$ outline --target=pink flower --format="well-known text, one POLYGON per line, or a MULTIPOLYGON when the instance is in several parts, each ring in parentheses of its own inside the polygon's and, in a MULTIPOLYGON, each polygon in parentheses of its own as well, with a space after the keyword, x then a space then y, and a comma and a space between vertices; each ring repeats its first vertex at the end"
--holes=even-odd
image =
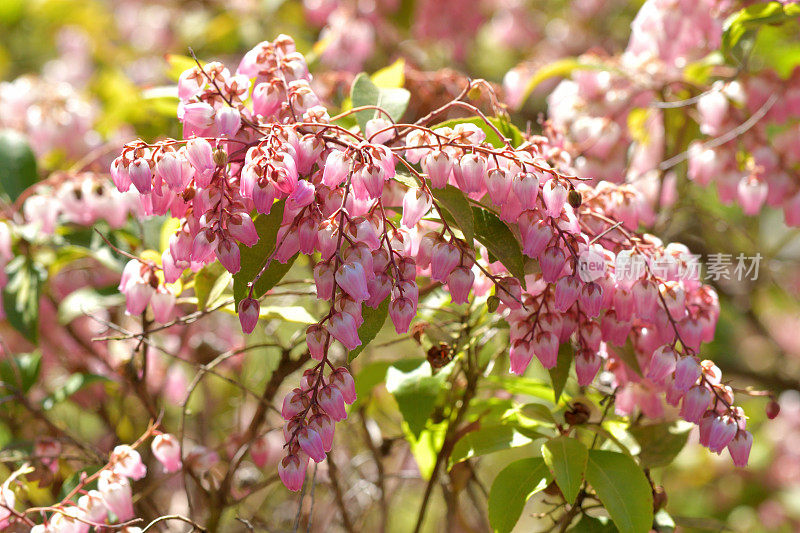
POLYGON ((744 213, 751 216, 758 214, 767 197, 768 187, 766 183, 754 176, 747 176, 742 178, 738 185, 738 197, 743 209, 744 213))
POLYGON ((89 490, 88 492, 80 497, 77 502, 78 507, 83 511, 83 518, 89 521, 97 523, 101 523, 105 521, 107 516, 107 510, 101 493, 97 490, 89 490))
POLYGON ((284 398, 282 406, 281 414, 285 420, 290 420, 305 409, 308 402, 303 390, 299 388, 295 388, 287 394, 284 398))
POLYGON ((308 428, 318 433, 321 438, 324 452, 330 452, 332 448, 335 428, 335 424, 331 417, 323 413, 320 413, 309 417, 308 428))
POLYGON ((328 332, 317 324, 311 324, 306 331, 306 341, 311 357, 316 360, 322 361, 325 353, 325 347, 328 337, 328 332))
POLYGON ((574 276, 564 276, 557 281, 554 293, 554 300, 555 308, 561 312, 565 312, 577 301, 580 289, 580 282, 578 278, 574 276))
POLYGON ((205 229, 198 232, 192 244, 191 258, 193 262, 201 263, 205 262, 214 251, 214 244, 216 239, 216 235, 212 230, 205 229))
POLYGON ((540 257, 540 265, 542 273, 542 278, 549 283, 555 282, 558 278, 562 271, 566 262, 566 256, 563 250, 555 246, 550 246, 544 251, 540 257))
POLYGON ((150 304, 153 311, 154 319, 158 322, 164 324, 171 320, 176 301, 175 295, 168 290, 160 286, 153 294, 150 300, 150 304))
POLYGON ((317 400, 320 406, 333 420, 338 422, 347 418, 344 398, 340 390, 336 387, 329 385, 323 387, 318 393, 317 400))
POLYGON ((123 522, 131 519, 135 516, 133 508, 131 488, 127 478, 113 473, 108 470, 102 471, 98 480, 98 488, 107 508, 115 515, 118 521, 123 522))
POLYGON ((743 467, 747 466, 753 441, 753 437, 751 433, 745 430, 740 429, 728 445, 728 449, 734 464, 738 467, 743 467))
POLYGON ((432 198, 424 190, 417 188, 409 188, 403 199, 403 207, 402 222, 403 226, 410 228, 414 227, 427 213, 430 209, 432 205, 432 198))
POLYGON ((431 186, 435 188, 445 188, 453 170, 453 163, 450 157, 444 151, 435 150, 430 152, 422 159, 421 164, 422 169, 428 176, 431 182, 431 186))
MULTIPOLYGON (((509 177, 507 171, 497 168, 489 171, 486 180, 486 187, 493 204, 497 205, 501 205, 506 201, 512 186, 512 181, 509 177)), ((538 190, 538 180, 536 185, 538 190)))
POLYGON ((216 112, 215 122, 220 136, 232 137, 236 134, 241 126, 241 117, 240 113, 237 109, 230 107, 223 107, 216 112))
POLYGON ((543 331, 534 336, 534 339, 531 344, 532 349, 544 368, 549 369, 555 367, 557 362, 559 345, 558 338, 554 333, 543 331))
POLYGON ((546 206, 545 213, 547 216, 554 217, 558 217, 561 213, 568 195, 568 191, 560 182, 555 179, 551 179, 544 184, 542 195, 546 206))
POLYGON ((365 271, 361 263, 355 262, 353 263, 345 263, 340 266, 335 275, 335 279, 340 288, 350 296, 354 301, 361 302, 367 300, 369 296, 365 271))
POLYGON ((214 108, 209 104, 202 102, 193 102, 195 103, 180 104, 178 108, 178 119, 187 124, 201 128, 209 127, 213 124, 215 112, 214 108))
POLYGON ((258 242, 259 237, 253 221, 248 213, 240 212, 230 218, 226 228, 233 238, 249 247, 253 246, 258 242))
POLYGON ((681 358, 677 363, 675 369, 675 374, 673 386, 676 390, 683 393, 687 391, 694 385, 700 377, 701 373, 700 365, 694 357, 687 356, 681 358))
POLYGON ((514 177, 512 183, 512 188, 513 192, 520 201, 522 208, 528 210, 535 208, 539 189, 539 181, 537 177, 530 173, 524 173, 520 172, 514 177))
POLYGON ((301 454, 289 454, 282 459, 278 466, 278 473, 281 480, 286 487, 291 491, 299 491, 302 487, 304 482, 308 461, 308 457, 303 453, 301 458, 301 454))
POLYGON ((410 324, 416 313, 416 305, 411 299, 404 297, 392 299, 389 309, 389 313, 396 330, 398 334, 404 333, 408 331, 410 324))
POLYGON ((548 223, 543 220, 538 218, 533 212, 527 211, 519 218, 519 226, 521 234, 523 247, 523 253, 529 257, 536 258, 540 256, 554 236, 553 228, 548 223))
POLYGON ((115 474, 127 477, 136 480, 143 478, 146 474, 146 468, 142 461, 140 454, 128 445, 120 445, 115 447, 110 457, 110 461, 113 466, 112 470, 115 474))
POLYGON ((486 172, 486 161, 484 157, 478 154, 466 154, 453 166, 453 171, 457 184, 464 194, 468 194, 480 191, 483 185, 486 172))
POLYGON ((240 301, 238 312, 242 330, 246 334, 250 334, 255 328, 259 319, 260 307, 258 301, 252 298, 246 298, 240 301))
POLYGON ((579 350, 575 357, 575 366, 578 382, 580 386, 587 386, 592 383, 602 364, 602 358, 595 352, 588 350, 579 350))
POLYGON ((322 439, 319 433, 313 429, 307 426, 301 428, 296 435, 301 449, 312 459, 318 463, 324 460, 326 455, 322 439))
POLYGON ((354 379, 345 367, 339 367, 332 372, 329 379, 331 384, 340 390, 341 393, 346 404, 351 404, 355 402, 357 398, 354 379))
POLYGON ((454 304, 463 304, 468 302, 469 293, 475 281, 475 276, 471 269, 461 266, 452 270, 447 279, 448 289, 451 295, 451 299, 454 304))
POLYGON ((603 304, 603 290, 601 286, 595 282, 591 282, 583 285, 579 299, 580 299, 581 311, 588 317, 592 318, 598 316, 603 304))
POLYGON ((153 440, 151 444, 151 448, 154 456, 161 464, 165 472, 169 473, 179 471, 182 467, 181 452, 178 440, 173 435, 167 434, 159 434, 153 440))
POLYGON ((706 388, 702 386, 694 386, 686 393, 683 399, 680 411, 680 416, 686 420, 691 422, 698 423, 702 415, 707 409, 712 398, 712 393, 706 388))
POLYGON ((152 173, 149 164, 145 159, 139 158, 132 162, 128 168, 128 174, 131 181, 136 188, 142 195, 150 192, 152 187, 152 173))
POLYGON ((330 188, 334 188, 341 184, 345 179, 350 170, 351 163, 347 158, 345 152, 338 150, 332 150, 327 157, 323 169, 322 184, 330 188))
POLYGON ((736 435, 738 428, 736 421, 731 417, 726 415, 719 417, 715 417, 712 422, 708 440, 708 447, 710 451, 719 454, 731 441, 736 435))
POLYGON ((450 274, 460 261, 461 253, 455 245, 447 242, 440 242, 433 246, 431 257, 431 280, 436 281, 445 282, 450 274))
POLYGON ((675 370, 677 359, 677 355, 673 349, 668 345, 664 345, 657 349, 653 354, 649 363, 646 375, 647 378, 655 382, 659 382, 675 370))
POLYGON ((217 257, 222 265, 232 274, 236 274, 241 269, 240 256, 240 252, 237 243, 231 239, 225 238, 221 238, 218 242, 216 252, 217 257))
POLYGON ((509 354, 510 366, 510 371, 517 375, 522 375, 529 365, 534 355, 531 345, 528 341, 522 340, 517 340, 512 343, 509 354))
POLYGON ((348 313, 340 312, 333 315, 326 325, 326 328, 330 334, 344 345, 348 350, 352 350, 361 345, 361 340, 359 339, 356 322, 352 315, 348 313))

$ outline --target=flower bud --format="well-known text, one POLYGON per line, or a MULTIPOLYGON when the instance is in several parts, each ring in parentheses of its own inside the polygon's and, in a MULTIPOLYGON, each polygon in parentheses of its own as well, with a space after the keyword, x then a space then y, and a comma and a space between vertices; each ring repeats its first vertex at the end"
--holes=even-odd
POLYGON ((249 297, 241 300, 239 306, 238 312, 241 326, 243 333, 248 334, 252 333, 256 326, 259 318, 260 308, 258 301, 253 298, 249 297))
POLYGON ((179 471, 182 467, 181 452, 178 440, 173 435, 167 434, 159 434, 152 440, 151 449, 154 456, 161 464, 165 472, 169 473, 179 471))

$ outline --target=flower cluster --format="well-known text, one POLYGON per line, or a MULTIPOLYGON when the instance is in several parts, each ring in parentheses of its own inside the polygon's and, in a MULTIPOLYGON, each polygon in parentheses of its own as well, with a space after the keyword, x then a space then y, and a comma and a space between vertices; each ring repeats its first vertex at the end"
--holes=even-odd
MULTIPOLYGON (((406 332, 416 315, 421 281, 447 289, 456 305, 470 301, 469 293, 484 294, 493 287, 499 303, 495 315, 509 324, 511 372, 522 374, 535 356, 546 369, 556 365, 561 343, 573 344, 580 384, 589 384, 603 365, 614 371, 619 387, 664 393, 669 404, 681 403, 683 418, 713 428, 709 447, 716 452, 733 442, 747 441, 743 416, 715 370, 702 371, 697 358, 701 343, 712 339, 719 311, 715 292, 697 279, 678 275, 690 252, 681 244, 665 245, 655 237, 631 233, 640 220, 653 216, 634 188, 606 183, 593 186, 578 181, 563 169, 570 156, 545 137, 529 136, 516 148, 490 121, 431 128, 424 122, 398 125, 380 108, 360 133, 332 124, 311 87, 307 65, 287 36, 259 44, 246 54, 234 76, 219 62, 193 68, 181 75, 179 112, 187 139, 129 143, 111 167, 116 186, 138 191, 146 212, 174 215, 181 223, 162 259, 165 282, 175 281, 187 267, 196 270, 216 257, 232 273, 240 272, 240 252, 260 240, 250 212, 263 216, 281 208, 281 225, 259 272, 246 282, 250 292, 237 305, 242 328, 247 334, 255 329, 260 315, 256 283, 274 260, 285 264, 298 254, 312 257, 317 298, 329 302, 328 312, 305 332, 307 348, 317 363, 284 401, 286 452, 279 468, 283 482, 294 491, 302 486, 308 457, 320 462, 331 447, 334 423, 346 417, 345 405, 356 399, 350 373, 332 364, 334 354, 359 348, 364 341, 359 331, 366 309, 377 308, 388 299, 388 313, 398 333, 406 332), (494 236, 518 247, 518 256, 497 258, 492 238, 473 243, 439 197, 443 194, 459 194, 500 233, 494 236), (617 274, 620 255, 641 268, 636 276, 617 274), (643 374, 639 376, 623 353, 630 339, 643 374), (654 273, 652 264, 671 260, 676 268, 654 273), (516 260, 523 268, 508 267, 516 260)), ((132 261, 126 278, 129 300, 142 310, 155 289, 147 267, 132 261)), ((741 446, 732 444, 737 465, 746 454, 741 446)), ((444 106, 468 106, 459 100, 444 106)))
MULTIPOLYGON (((87 533, 91 527, 101 528, 105 525, 114 525, 116 529, 135 518, 131 482, 144 478, 147 474, 147 468, 136 448, 143 439, 132 445, 119 445, 114 448, 106 465, 94 475, 83 478, 75 489, 60 503, 51 507, 52 513, 43 524, 36 525, 30 530, 35 533, 87 533), (82 489, 92 480, 97 480, 97 489, 86 490, 82 489)), ((181 468, 180 449, 176 438, 168 434, 158 433, 151 442, 152 453, 162 465, 165 472, 174 472, 181 468)), ((6 497, 5 501, 10 509, 14 508, 13 494, 5 485, 2 490, 6 497)), ((133 532, 139 528, 127 527, 124 531, 133 532)))

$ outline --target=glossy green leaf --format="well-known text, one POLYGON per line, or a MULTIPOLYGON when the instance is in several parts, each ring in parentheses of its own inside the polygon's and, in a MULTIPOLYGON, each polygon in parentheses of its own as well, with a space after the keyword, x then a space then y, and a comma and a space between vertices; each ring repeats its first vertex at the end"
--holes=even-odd
POLYGON ((354 376, 357 398, 352 409, 366 403, 369 399, 374 388, 385 381, 386 374, 391 362, 387 361, 375 361, 367 364, 361 367, 354 376))
POLYGON ((627 455, 615 452, 599 450, 590 450, 585 475, 587 481, 593 488, 621 533, 649 533, 653 520, 653 502, 650 484, 639 466, 627 455))
POLYGON ((0 363, 0 378, 3 382, 15 387, 19 391, 23 393, 27 393, 37 381, 40 373, 41 365, 41 353, 37 352, 4 356, 4 359, 0 363))
POLYGON ((539 403, 529 403, 519 407, 519 412, 525 417, 545 423, 549 425, 555 425, 556 421, 550 408, 543 404, 539 403))
POLYGON ((548 371, 550 375, 553 389, 554 401, 557 405, 559 401, 567 381, 572 363, 574 358, 574 350, 570 342, 560 344, 558 357, 556 366, 548 371))
POLYGON ((489 521, 494 532, 499 533, 506 533, 512 531, 520 517, 526 503, 530 497, 544 489, 553 479, 543 459, 539 457, 533 457, 520 460, 512 463, 503 469, 496 477, 491 487, 488 502, 489 521))
POLYGON ((0 135, 0 192, 5 193, 14 203, 25 190, 38 181, 36 158, 25 137, 21 134, 12 130, 1 130, 0 135))
MULTIPOLYGON (((410 95, 408 90, 401 88, 382 88, 377 86, 366 73, 359 73, 354 80, 351 89, 351 99, 353 108, 368 105, 377 106, 387 112, 394 121, 398 121, 402 116, 408 106, 410 95)), ((361 132, 365 131, 366 123, 373 118, 384 117, 386 116, 378 110, 369 109, 355 113, 361 132)))
POLYGON ((460 230, 462 231, 465 240, 469 247, 473 245, 475 231, 474 227, 473 212, 463 192, 451 185, 448 185, 444 188, 431 188, 435 201, 450 214, 460 230))
POLYGON ((373 341, 382 328, 388 315, 388 311, 390 302, 390 298, 387 297, 376 309, 362 304, 362 316, 364 321, 358 329, 358 334, 361 341, 361 345, 350 351, 348 355, 348 363, 353 361, 367 346, 371 342, 373 341))
POLYGON ((555 480, 566 500, 570 504, 574 503, 583 482, 588 455, 588 450, 585 445, 575 438, 561 436, 545 442, 542 446, 542 457, 553 475, 555 480))
POLYGON ((386 376, 386 388, 394 397, 398 404, 401 413, 412 435, 418 438, 425 427, 430 415, 435 407, 438 396, 443 387, 444 376, 441 372, 434 376, 429 363, 425 361, 418 366, 410 370, 404 370, 395 365, 388 368, 386 376))
POLYGON ((495 452, 526 445, 531 443, 532 439, 524 435, 509 425, 488 425, 475 431, 469 432, 459 439, 454 446, 449 459, 449 468, 457 463, 473 457, 485 455, 495 452))
POLYGON ((205 266, 195 275, 194 282, 194 290, 197 301, 197 305, 198 309, 206 309, 217 304, 223 294, 230 283, 232 276, 218 261, 205 266))
POLYGON ((106 377, 98 375, 78 373, 70 376, 63 385, 42 400, 42 409, 47 410, 52 409, 56 404, 65 400, 82 389, 94 383, 106 381, 110 381, 106 377))
POLYGON ((568 531, 576 533, 617 533, 617 530, 611 520, 605 517, 599 518, 589 516, 584 514, 576 525, 569 529, 568 531))
POLYGON ((800 15, 800 6, 773 1, 774 2, 762 2, 744 8, 727 19, 724 25, 721 46, 721 50, 726 57, 734 59, 736 63, 741 63, 747 55, 747 51, 752 47, 752 42, 759 30, 767 25, 774 25, 795 19, 800 15))
MULTIPOLYGON (((457 125, 465 123, 473 124, 480 128, 486 135, 486 141, 496 148, 502 148, 506 146, 503 140, 491 126, 480 116, 449 120, 433 126, 433 128, 447 127, 452 128, 457 125)), ((514 147, 519 146, 523 141, 522 133, 515 125, 504 119, 489 116, 488 120, 510 143, 514 147)))
POLYGON ((11 325, 31 342, 36 343, 38 336, 39 314, 39 298, 42 284, 46 277, 46 273, 42 266, 29 260, 24 256, 18 256, 5 266, 9 281, 3 291, 3 302, 7 320, 11 325))
POLYGON ((632 426, 627 430, 636 440, 639 444, 641 449, 638 456, 643 467, 649 468, 665 466, 671 463, 684 447, 688 438, 690 427, 679 428, 670 423, 663 423, 641 426, 632 426))
MULTIPOLYGON (((254 223, 260 240, 251 248, 239 243, 241 270, 233 276, 234 284, 234 296, 237 309, 240 301, 248 295, 248 284, 260 272, 268 258, 271 256, 276 245, 277 236, 283 217, 284 200, 274 203, 269 214, 256 217, 254 223)), ((285 265, 273 259, 265 271, 253 287, 253 297, 258 298, 275 286, 285 275, 291 267, 297 257, 297 253, 285 265)))
POLYGON ((507 225, 491 212, 481 208, 472 206, 472 217, 474 221, 476 239, 487 248, 490 254, 497 258, 525 288, 525 280, 524 261, 521 248, 516 238, 507 225))

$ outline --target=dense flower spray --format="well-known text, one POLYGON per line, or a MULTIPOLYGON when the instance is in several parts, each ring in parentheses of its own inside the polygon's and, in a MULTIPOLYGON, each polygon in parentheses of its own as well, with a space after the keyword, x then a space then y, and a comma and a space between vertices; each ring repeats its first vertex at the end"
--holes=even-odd
MULTIPOLYGON (((299 254, 315 257, 314 277, 318 299, 328 301, 328 312, 305 332, 308 351, 317 362, 283 401, 285 453, 278 466, 281 479, 292 491, 301 488, 309 459, 319 463, 331 449, 335 423, 347 417, 346 406, 356 400, 354 382, 346 368, 333 364, 336 342, 349 352, 363 345, 364 309, 386 306, 397 333, 407 332, 417 312, 420 279, 442 284, 457 304, 492 289, 499 302, 495 315, 510 325, 510 369, 521 375, 535 357, 546 369, 557 365, 560 344, 573 343, 580 385, 589 384, 603 367, 612 372, 621 392, 617 410, 625 413, 637 408, 652 417, 662 416, 662 393, 690 422, 712 417, 709 447, 717 453, 732 443, 737 464, 742 464, 748 439, 744 416, 713 363, 699 359, 701 344, 712 339, 719 311, 716 293, 700 282, 687 247, 633 232, 651 214, 632 188, 605 182, 592 186, 560 169, 570 156, 546 137, 529 136, 516 146, 486 119, 487 130, 467 122, 450 127, 428 127, 432 115, 414 124, 396 124, 379 113, 366 125, 367 136, 334 124, 312 88, 307 64, 288 36, 282 36, 248 51, 234 73, 218 62, 184 71, 178 86, 185 139, 128 143, 110 168, 118 189, 136 191, 145 213, 170 214, 181 221, 160 264, 166 284, 217 259, 234 275, 241 270, 241 252, 260 241, 252 217, 280 213, 281 226, 260 271, 251 278, 237 307, 244 332, 257 328, 259 309, 256 283, 273 262, 286 263, 299 254), (467 241, 436 198, 442 189, 459 192, 504 229, 520 248, 522 268, 490 259, 488 244, 467 241), (641 373, 634 372, 624 351, 632 348, 641 373), (498 137, 493 144, 487 140, 487 131, 498 137)), ((143 310, 162 284, 157 265, 130 262, 124 286, 132 312, 143 310)), ((470 105, 462 100, 467 91, 448 107, 470 105)))

